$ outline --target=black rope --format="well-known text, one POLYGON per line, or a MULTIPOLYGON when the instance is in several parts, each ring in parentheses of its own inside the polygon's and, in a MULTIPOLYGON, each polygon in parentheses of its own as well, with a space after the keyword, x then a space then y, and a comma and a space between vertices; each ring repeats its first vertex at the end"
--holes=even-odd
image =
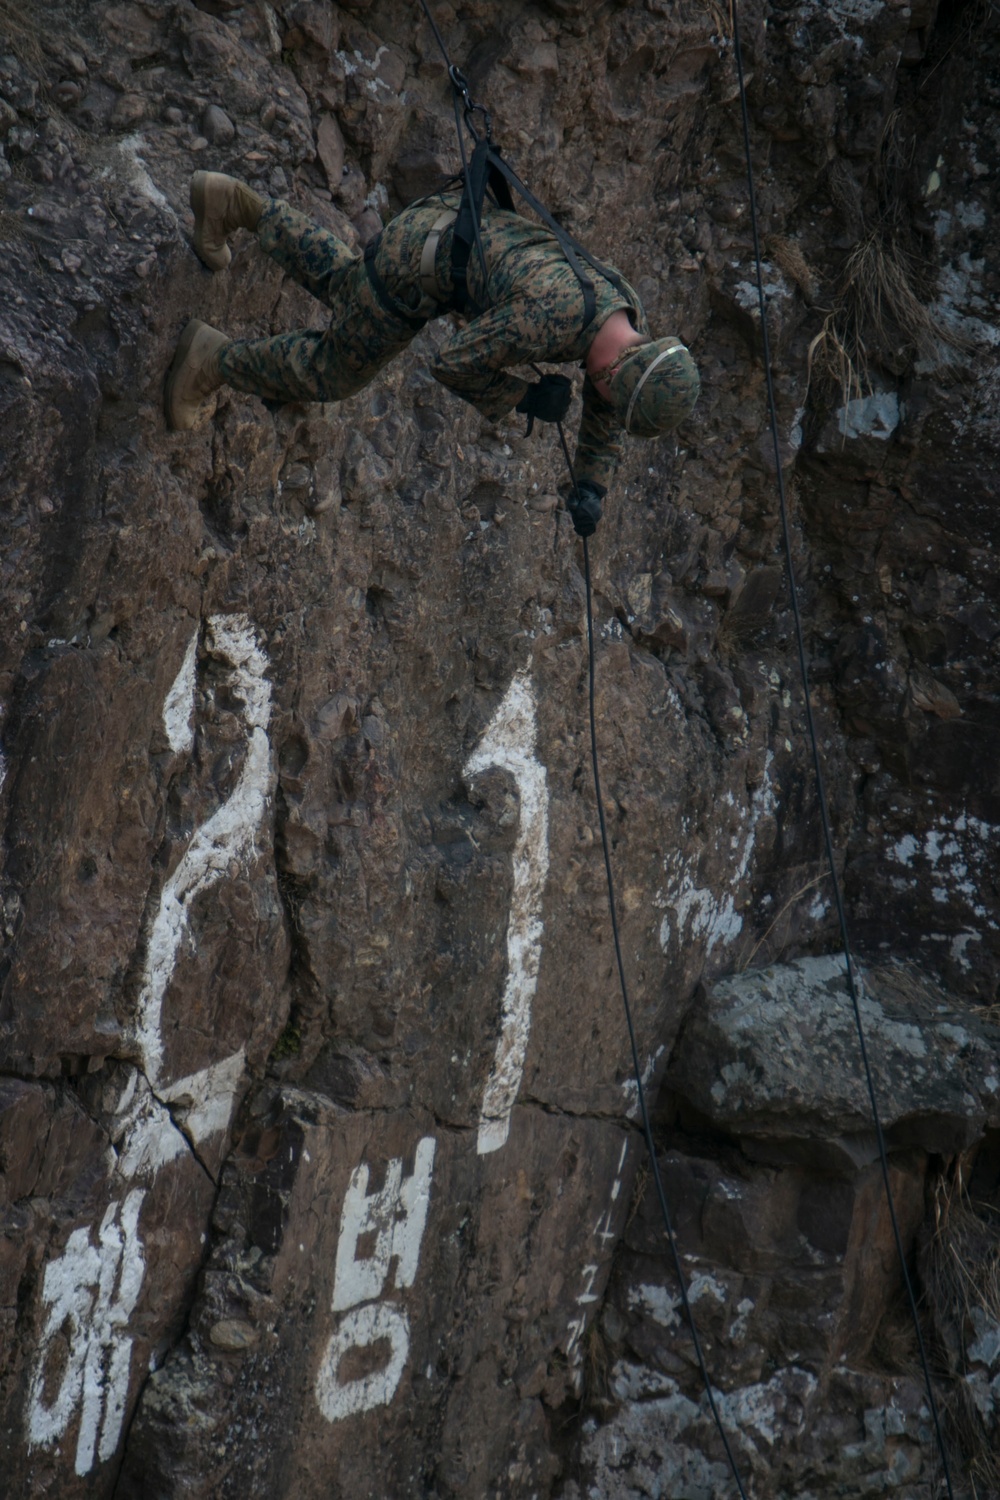
POLYGON ((443 37, 425 0, 421 0, 422 7, 436 39, 450 77, 451 77, 451 63, 443 37))
MULTIPOLYGON (((456 128, 465 188, 471 199, 472 188, 469 175, 469 167, 463 130, 463 118, 460 108, 460 102, 465 108, 465 120, 474 138, 475 134, 468 122, 468 114, 476 108, 470 96, 468 83, 461 71, 451 62, 443 37, 425 0, 420 0, 424 12, 431 27, 444 61, 452 89, 456 128)), ((481 236, 479 217, 473 206, 473 226, 478 257, 482 271, 484 297, 489 300, 488 277, 488 268, 481 236)))
MULTIPOLYGON (((658 1201, 680 1290, 681 1299, 711 1413, 720 1436, 741 1500, 747 1500, 746 1492, 716 1401, 689 1297, 668 1201, 661 1177, 642 1078, 642 1073, 620 941, 610 849, 600 780, 596 725, 595 688, 595 650, 588 537, 583 536, 583 542, 588 648, 589 715, 592 768, 606 874, 610 915, 617 966, 631 1051, 643 1131, 658 1201)), ((561 421, 557 426, 560 441, 573 486, 574 494, 578 496, 575 476, 561 421)))
POLYGON ((949 1467, 914 1291, 908 1267, 891 1189, 888 1158, 868 1054, 844 906, 836 860, 817 733, 811 704, 809 672, 794 569, 791 535, 782 468, 767 323, 749 121, 738 19, 738 0, 731 0, 734 52, 738 75, 762 338, 762 347, 771 433, 774 450, 783 543, 806 715, 823 833, 845 959, 848 986, 876 1135, 880 1164, 894 1239, 918 1342, 920 1359, 948 1495, 954 1500, 949 1467))
POLYGON ((457 136, 462 164, 463 174, 464 190, 473 206, 472 219, 475 242, 483 279, 483 293, 487 306, 489 302, 488 268, 482 240, 478 211, 476 212, 463 132, 459 104, 461 89, 453 77, 453 97, 457 136))

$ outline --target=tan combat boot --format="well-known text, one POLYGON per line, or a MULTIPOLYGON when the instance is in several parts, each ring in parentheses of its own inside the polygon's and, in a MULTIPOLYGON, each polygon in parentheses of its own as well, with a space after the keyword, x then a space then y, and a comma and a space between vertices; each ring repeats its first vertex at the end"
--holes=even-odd
POLYGON ((190 204, 195 217, 194 248, 204 264, 214 271, 226 268, 231 260, 231 252, 226 241, 227 235, 239 228, 255 230, 266 200, 238 179, 221 173, 198 171, 192 175, 190 186, 190 204))
POLYGON ((200 320, 192 319, 182 333, 166 383, 165 400, 167 423, 172 430, 188 430, 194 426, 202 402, 225 382, 218 368, 218 354, 230 341, 226 335, 200 320))

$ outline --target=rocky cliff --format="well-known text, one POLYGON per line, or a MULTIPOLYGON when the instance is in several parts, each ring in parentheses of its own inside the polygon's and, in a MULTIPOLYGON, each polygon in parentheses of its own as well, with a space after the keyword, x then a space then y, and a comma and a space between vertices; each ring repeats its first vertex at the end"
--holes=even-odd
MULTIPOLYGON (((420 6, 399 0, 131 0, 0 2, 0 789, 3 952, 0 1009, 0 1432, 11 1495, 124 1497, 721 1497, 736 1493, 708 1417, 648 1181, 611 944, 590 774, 581 549, 558 498, 561 457, 549 434, 487 424, 426 376, 436 323, 363 394, 339 406, 278 408, 224 390, 193 434, 165 431, 162 384, 180 328, 194 314, 239 335, 322 325, 323 311, 242 236, 228 272, 211 276, 191 253, 187 181, 196 166, 227 170, 295 203, 356 247, 457 163, 446 71, 420 6)), ((600 754, 637 1029, 692 1296, 735 1450, 753 1496, 938 1495, 938 1465, 891 1241, 839 962, 780 550, 729 11, 721 0, 435 0, 434 13, 510 159, 566 224, 634 280, 658 332, 681 334, 699 359, 704 395, 676 441, 631 445, 593 546, 600 754)), ((997 1066, 1000 305, 995 219, 1000 178, 1000 29, 992 0, 749 0, 741 7, 781 439, 820 737, 901 1226, 917 1278, 959 1494, 1000 1495, 1000 1077, 997 1066)))

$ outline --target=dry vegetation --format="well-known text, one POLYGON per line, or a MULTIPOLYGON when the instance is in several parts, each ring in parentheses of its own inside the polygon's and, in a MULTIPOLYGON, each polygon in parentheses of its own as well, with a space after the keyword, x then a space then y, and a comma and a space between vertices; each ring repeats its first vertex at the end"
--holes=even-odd
POLYGON ((923 1272, 927 1300, 951 1377, 946 1403, 950 1426, 962 1454, 975 1500, 993 1500, 1000 1495, 1000 1453, 997 1446, 997 1417, 990 1421, 978 1407, 969 1376, 968 1350, 983 1324, 1000 1325, 1000 1211, 994 1206, 974 1203, 965 1191, 960 1164, 950 1180, 941 1179, 935 1201, 936 1230, 924 1257, 923 1272))
POLYGON ((0 0, 0 53, 10 51, 29 67, 36 69, 41 67, 44 57, 39 41, 40 22, 32 12, 32 6, 24 4, 24 0, 0 0))

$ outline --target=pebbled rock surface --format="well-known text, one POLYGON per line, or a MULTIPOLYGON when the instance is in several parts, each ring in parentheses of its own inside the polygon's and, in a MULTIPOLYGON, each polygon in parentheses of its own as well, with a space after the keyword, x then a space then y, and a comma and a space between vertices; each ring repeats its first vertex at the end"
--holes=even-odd
MULTIPOLYGON (((731 1487, 703 1401, 642 1158, 590 779, 582 554, 560 502, 561 456, 548 435, 483 422, 425 375, 435 325, 367 391, 339 407, 276 408, 224 390, 192 434, 165 431, 161 388, 178 334, 192 314, 240 335, 322 325, 323 311, 239 236, 228 272, 213 277, 191 253, 187 179, 197 166, 231 171, 296 203, 356 248, 457 162, 445 68, 422 10, 401 0, 140 0, 130 3, 0 2, 0 1076, 0 1438, 6 1483, 29 1496, 506 1497, 723 1496, 731 1487)), ((592 549, 602 773, 640 1052, 707 1357, 755 1497, 935 1493, 935 1461, 860 1092, 845 1076, 851 1042, 825 1006, 838 938, 820 835, 781 553, 729 16, 711 0, 467 2, 433 10, 512 162, 565 222, 636 282, 657 330, 689 341, 704 377, 699 411, 673 440, 630 447, 592 549), (774 976, 813 974, 807 1003, 774 976)), ((749 0, 741 9, 784 474, 830 808, 852 931, 873 977, 872 1020, 900 1227, 928 1294, 956 1475, 982 1475, 996 1441, 997 1308, 950 1304, 932 1247, 971 1182, 981 1265, 993 1264, 1000 1158, 988 1066, 998 950, 997 493, 1000 291, 995 243, 999 40, 994 9, 975 0, 749 0), (916 1031, 926 1052, 905 1078, 900 1038, 916 1031)))

